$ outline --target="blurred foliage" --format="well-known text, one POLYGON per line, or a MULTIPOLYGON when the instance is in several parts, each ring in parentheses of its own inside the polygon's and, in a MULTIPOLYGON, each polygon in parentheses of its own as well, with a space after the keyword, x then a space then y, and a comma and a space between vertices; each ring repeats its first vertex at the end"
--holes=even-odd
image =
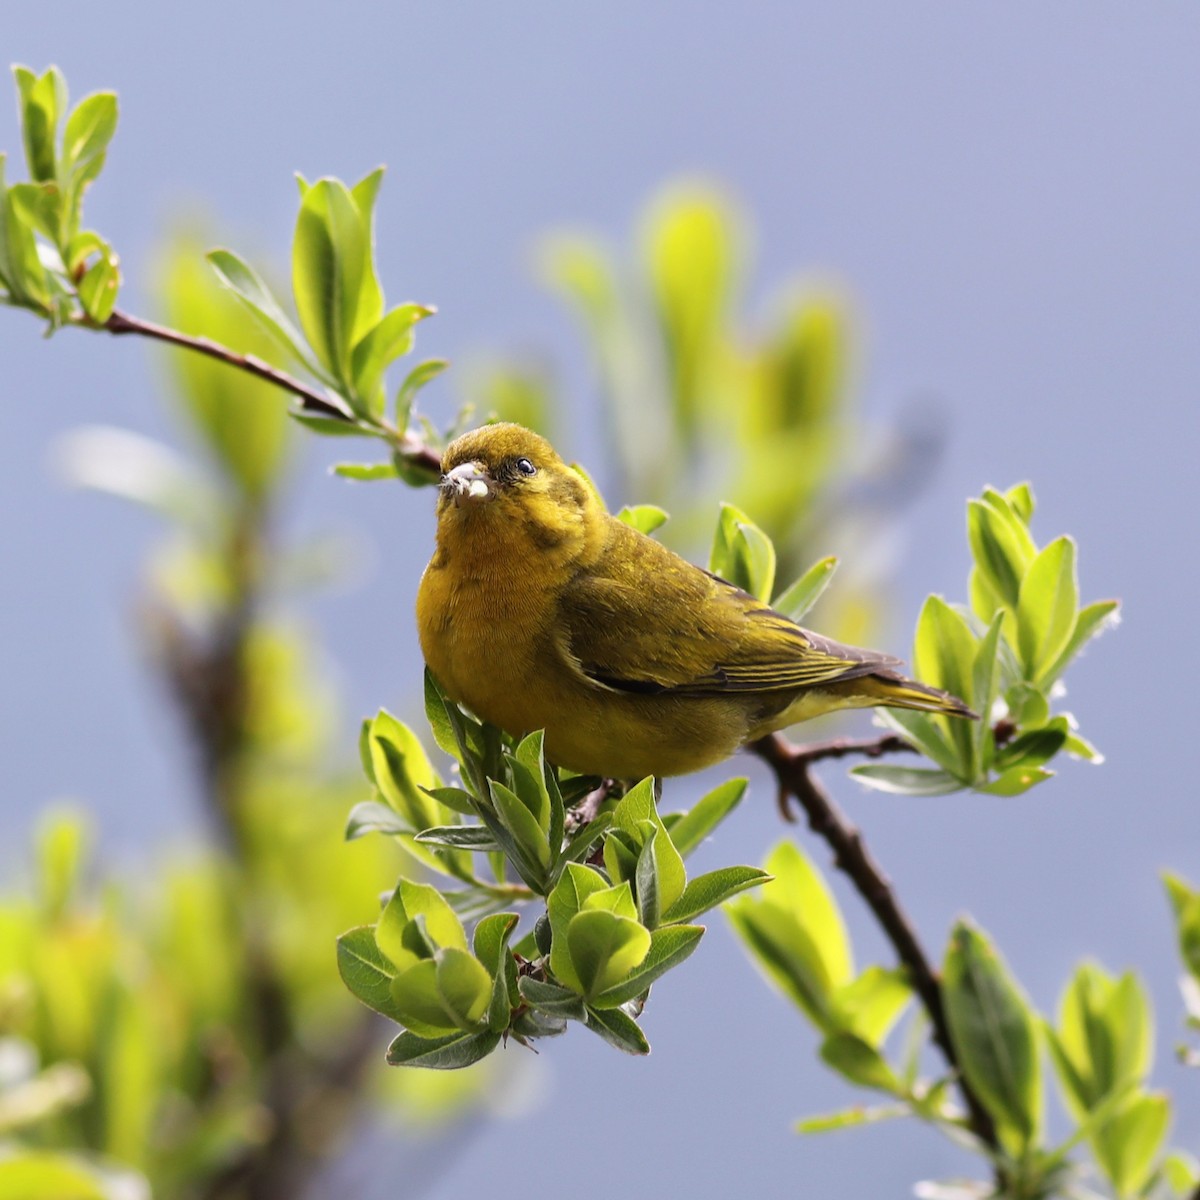
POLYGON ((678 550, 694 549, 708 529, 714 494, 753 516, 776 545, 782 573, 795 574, 805 562, 836 549, 851 563, 836 607, 822 613, 821 628, 850 641, 868 640, 877 621, 878 587, 885 557, 880 551, 894 520, 923 483, 940 452, 941 433, 912 409, 893 430, 872 429, 855 413, 855 322, 842 290, 815 280, 795 279, 780 287, 762 315, 747 314, 742 290, 751 273, 749 221, 721 188, 697 181, 672 184, 653 197, 639 218, 634 251, 616 252, 594 235, 565 231, 545 239, 539 253, 540 274, 576 315, 596 366, 619 503, 651 503, 672 511, 674 522, 668 539, 678 550))
MULTIPOLYGON (((1200 891, 1175 874, 1165 872, 1164 881, 1175 922, 1179 951, 1184 970, 1180 985, 1185 1007, 1185 1019, 1189 1031, 1194 1034, 1200 1031, 1200 891)), ((1192 1066, 1200 1066, 1200 1050, 1189 1045, 1183 1045, 1178 1048, 1180 1060, 1192 1066)))
MULTIPOLYGON (((85 824, 66 816, 48 824, 40 838, 33 892, 0 905, 0 1042, 27 1064, 12 1111, 49 1114, 40 1121, 12 1118, 22 1151, 9 1168, 46 1176, 44 1189, 0 1195, 58 1196, 55 1172, 85 1168, 50 1155, 60 1150, 89 1155, 97 1195, 134 1196, 124 1175, 110 1188, 110 1162, 138 1171, 161 1196, 251 1196, 255 1170, 271 1170, 270 1188, 301 1187, 325 1156, 339 1147, 373 1097, 423 1120, 452 1120, 480 1095, 481 1077, 449 1091, 421 1073, 384 1079, 372 1050, 374 1021, 349 996, 336 975, 335 941, 413 859, 379 838, 346 847, 338 834, 343 814, 362 789, 329 748, 339 719, 310 637, 288 610, 295 591, 338 569, 325 539, 278 548, 269 535, 281 504, 294 432, 273 387, 208 358, 170 352, 169 394, 175 414, 200 451, 198 460, 128 431, 92 427, 69 434, 58 447, 58 464, 74 482, 144 504, 165 518, 168 534, 149 562, 138 627, 155 667, 179 708, 200 770, 202 796, 221 847, 163 863, 146 876, 88 885, 85 824)), ((166 250, 158 274, 167 317, 174 326, 270 360, 278 353, 199 258, 195 236, 184 236, 166 250)))

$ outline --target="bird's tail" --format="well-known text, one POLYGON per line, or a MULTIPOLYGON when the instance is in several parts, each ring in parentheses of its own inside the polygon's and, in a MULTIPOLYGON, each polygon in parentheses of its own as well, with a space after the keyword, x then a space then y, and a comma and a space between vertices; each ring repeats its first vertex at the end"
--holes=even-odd
POLYGON ((855 691, 866 698, 870 705, 901 708, 951 715, 971 719, 978 719, 978 715, 959 699, 949 693, 893 673, 880 671, 855 679, 855 691))

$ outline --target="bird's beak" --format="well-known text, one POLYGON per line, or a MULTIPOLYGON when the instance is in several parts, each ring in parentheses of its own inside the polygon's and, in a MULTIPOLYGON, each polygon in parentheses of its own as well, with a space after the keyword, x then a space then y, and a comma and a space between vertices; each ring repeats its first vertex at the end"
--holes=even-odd
POLYGON ((440 485, 443 493, 458 506, 483 503, 493 496, 493 482, 485 466, 478 462, 468 462, 460 464, 441 476, 440 485))

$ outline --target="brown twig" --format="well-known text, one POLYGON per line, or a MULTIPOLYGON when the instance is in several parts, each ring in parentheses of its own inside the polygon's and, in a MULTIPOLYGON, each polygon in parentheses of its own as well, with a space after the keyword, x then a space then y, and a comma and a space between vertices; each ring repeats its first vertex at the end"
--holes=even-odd
MULTIPOLYGON (((873 759, 895 753, 918 752, 911 744, 897 734, 888 734, 876 738, 866 739, 840 738, 797 746, 788 746, 794 770, 807 769, 818 762, 828 759, 838 759, 854 755, 873 759)), ((787 821, 795 823, 796 817, 790 806, 791 791, 781 786, 778 797, 778 805, 781 816, 787 821)))
POLYGON ((894 734, 871 742, 838 741, 797 748, 775 733, 752 744, 749 748, 772 768, 782 795, 794 797, 806 812, 811 829, 832 847, 835 866, 848 876, 877 919, 908 972, 913 987, 930 1017, 934 1040, 949 1066, 955 1071, 972 1130, 989 1148, 1000 1148, 992 1119, 962 1074, 945 1015, 939 977, 922 948, 913 925, 901 907, 889 881, 869 851, 858 829, 845 817, 810 770, 814 762, 855 753, 875 757, 912 748, 894 734))
MULTIPOLYGON (((304 412, 353 425, 359 424, 358 419, 344 407, 312 386, 252 355, 240 354, 208 338, 192 336, 115 309, 104 324, 90 326, 117 335, 136 334, 202 354, 268 382, 297 397, 304 412)), ((396 453, 409 464, 436 477, 440 475, 440 456, 418 436, 380 423, 374 430, 385 435, 396 453)))

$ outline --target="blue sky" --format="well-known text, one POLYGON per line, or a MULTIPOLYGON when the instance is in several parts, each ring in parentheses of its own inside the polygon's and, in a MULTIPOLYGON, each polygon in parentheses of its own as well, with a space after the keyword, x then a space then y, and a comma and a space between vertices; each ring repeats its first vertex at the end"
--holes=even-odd
MULTIPOLYGON (((546 228, 580 224, 621 240, 653 188, 683 173, 715 178, 736 196, 758 226, 750 310, 797 271, 839 279, 853 297, 860 329, 859 392, 867 416, 886 422, 914 395, 937 395, 946 413, 948 448, 911 517, 886 648, 903 653, 925 592, 961 597, 967 568, 962 502, 983 485, 1031 478, 1039 497, 1038 536, 1076 535, 1086 598, 1122 597, 1125 623, 1093 648, 1072 676, 1072 708, 1109 759, 1103 768, 1073 766, 1027 798, 911 801, 879 797, 831 775, 934 947, 962 910, 991 930, 1037 1003, 1047 1007, 1081 955, 1143 971, 1159 1003, 1159 1080, 1182 1098, 1177 1143, 1200 1144, 1198 1084, 1170 1061, 1180 1015, 1169 924, 1156 872, 1167 864, 1200 881, 1200 840, 1192 767, 1200 371, 1200 12, 1189 6, 1092 2, 745 4, 707 13, 688 3, 524 6, 369 4, 273 6, 217 0, 204 6, 75 6, 50 18, 27 4, 5 15, 5 59, 62 66, 76 95, 107 86, 121 93, 122 125, 89 217, 119 248, 128 283, 122 304, 142 311, 155 244, 180 208, 208 210, 233 244, 282 259, 295 213, 294 171, 356 178, 381 160, 390 166, 378 212, 380 271, 390 295, 438 303, 440 315, 421 329, 421 351, 461 361, 514 348, 545 354, 571 393, 576 418, 567 451, 586 463, 599 427, 594 384, 574 329, 531 278, 529 248, 546 228)), ((22 313, 0 319, 6 401, 0 407, 3 652, 0 725, 5 731, 0 856, 7 870, 40 805, 69 795, 95 806, 109 853, 122 862, 197 831, 171 723, 134 657, 128 605, 153 527, 145 516, 60 490, 45 468, 47 446, 61 431, 96 419, 168 435, 152 354, 129 341, 67 334, 47 343, 22 313)), ((810 1194, 828 1200, 904 1194, 909 1181, 957 1170, 961 1160, 933 1137, 898 1126, 802 1142, 788 1131, 792 1117, 845 1104, 851 1095, 816 1066, 811 1033, 754 977, 718 918, 699 955, 657 992, 646 1022, 655 1052, 646 1063, 623 1059, 577 1031, 541 1055, 552 1090, 534 1116, 480 1130, 430 1196, 520 1195, 525 1160, 584 1200, 611 1186, 607 1157, 637 1147, 639 1195, 810 1194)), ((376 546, 370 579, 314 607, 352 714, 406 703, 418 675, 411 598, 433 535, 428 495, 353 486, 326 476, 320 447, 297 476, 298 522, 358 530, 376 546)), ((755 796, 722 834, 720 861, 757 861, 780 833, 766 780, 750 765, 755 796)), ((864 955, 883 949, 852 895, 838 887, 864 955)), ((0 147, 19 147, 13 106, 0 105, 0 147)))

